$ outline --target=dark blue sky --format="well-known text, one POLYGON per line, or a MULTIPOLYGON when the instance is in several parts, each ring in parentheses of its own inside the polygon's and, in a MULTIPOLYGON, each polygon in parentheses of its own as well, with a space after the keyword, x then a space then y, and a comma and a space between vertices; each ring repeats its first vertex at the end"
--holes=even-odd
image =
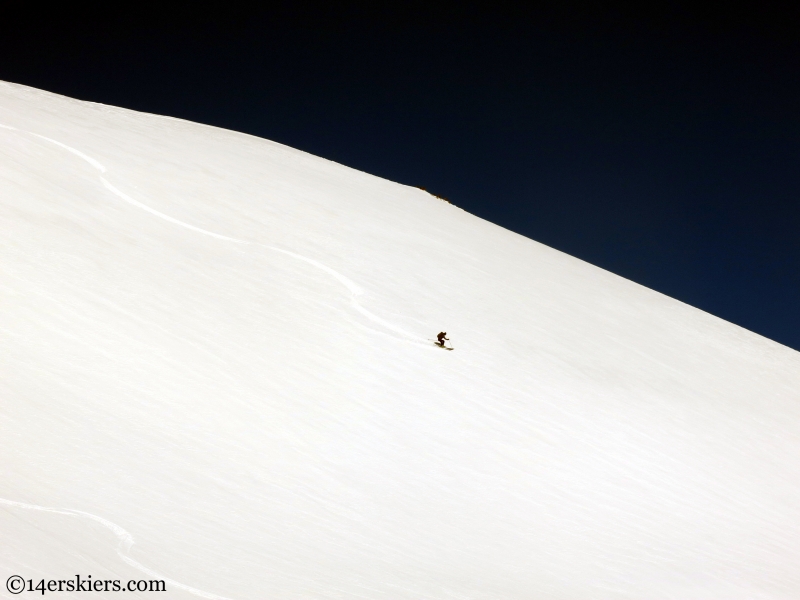
POLYGON ((6 13, 0 43, 0 78, 84 99, 203 122, 263 136, 398 182, 426 187, 472 213, 800 350, 800 13, 688 13, 674 9, 637 14, 580 8, 531 12, 469 4, 404 4, 403 9, 380 11, 360 5, 318 7, 296 2, 279 9, 196 13, 194 8, 151 14, 6 13))

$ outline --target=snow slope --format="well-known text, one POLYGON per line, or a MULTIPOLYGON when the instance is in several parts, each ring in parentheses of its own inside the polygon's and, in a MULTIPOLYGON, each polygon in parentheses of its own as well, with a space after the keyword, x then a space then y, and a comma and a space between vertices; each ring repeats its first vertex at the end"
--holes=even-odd
POLYGON ((102 579, 165 578, 168 598, 249 599, 791 599, 800 596, 800 353, 477 218, 427 194, 265 140, 187 122, 78 101, 17 85, 0 83, 0 580, 14 574, 35 580, 85 576, 102 579), (447 331, 456 349, 447 353, 430 343, 439 330, 447 331))

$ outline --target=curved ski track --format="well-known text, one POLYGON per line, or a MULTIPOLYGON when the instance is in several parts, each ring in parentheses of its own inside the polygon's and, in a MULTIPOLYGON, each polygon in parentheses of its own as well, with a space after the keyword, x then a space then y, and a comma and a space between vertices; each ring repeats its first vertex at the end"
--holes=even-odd
POLYGON ((117 553, 124 562, 148 575, 162 580, 172 586, 197 596, 211 600, 231 600, 231 599, 191 587, 166 577, 134 560, 129 556, 129 552, 134 543, 133 536, 123 528, 104 518, 80 510, 44 507, 0 498, 0 504, 7 505, 12 507, 81 517, 89 519, 99 523, 114 533, 118 539, 117 553))
MULTIPOLYGON (((311 265, 329 275, 345 286, 351 294, 351 302, 355 310, 371 321, 383 327, 408 339, 418 342, 426 342, 422 338, 399 327, 383 319, 366 309, 358 302, 357 297, 364 293, 362 289, 351 280, 335 270, 318 261, 278 247, 234 238, 200 228, 158 211, 126 194, 113 185, 103 175, 98 176, 105 188, 118 197, 138 208, 171 223, 198 233, 222 240, 238 244, 258 246, 287 255, 311 265)), ((108 171, 102 163, 82 152, 61 142, 45 136, 0 124, 2 128, 26 133, 51 143, 71 153, 85 161, 102 174, 108 171)))
MULTIPOLYGON (((156 210, 134 199, 114 186, 103 176, 99 175, 100 180, 106 189, 129 204, 171 223, 201 234, 232 243, 258 246, 284 254, 308 264, 324 272, 346 287, 351 294, 351 302, 355 310, 373 322, 410 340, 424 343, 423 339, 379 317, 361 306, 356 298, 364 293, 357 284, 337 271, 311 258, 277 247, 229 237, 194 226, 156 210)), ((173 586, 194 595, 211 600, 232 600, 225 597, 194 588, 165 577, 131 558, 129 552, 134 543, 134 537, 123 528, 101 517, 82 511, 70 509, 44 507, 0 498, 0 504, 22 509, 33 510, 86 518, 99 523, 114 533, 118 539, 117 553, 124 562, 146 574, 163 580, 173 586)), ((0 124, 0 128, 29 134, 53 144, 69 152, 85 161, 102 174, 107 172, 107 168, 100 162, 77 149, 45 136, 13 127, 0 124)))

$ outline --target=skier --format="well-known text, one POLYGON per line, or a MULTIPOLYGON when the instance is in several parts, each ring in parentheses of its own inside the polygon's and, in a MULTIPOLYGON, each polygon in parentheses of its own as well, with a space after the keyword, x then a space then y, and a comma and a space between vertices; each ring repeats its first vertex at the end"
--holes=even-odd
POLYGON ((437 336, 437 341, 438 339, 437 345, 439 345, 443 347, 445 347, 445 341, 449 341, 449 338, 446 337, 446 332, 440 332, 437 336))

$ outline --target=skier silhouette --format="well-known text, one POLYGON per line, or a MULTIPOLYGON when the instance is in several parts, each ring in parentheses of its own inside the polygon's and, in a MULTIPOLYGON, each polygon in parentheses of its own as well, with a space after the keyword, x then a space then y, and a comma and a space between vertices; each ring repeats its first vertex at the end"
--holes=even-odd
POLYGON ((444 342, 449 340, 450 339, 446 337, 446 332, 440 332, 437 336, 437 340, 438 340, 437 344, 443 347, 445 346, 444 342))

